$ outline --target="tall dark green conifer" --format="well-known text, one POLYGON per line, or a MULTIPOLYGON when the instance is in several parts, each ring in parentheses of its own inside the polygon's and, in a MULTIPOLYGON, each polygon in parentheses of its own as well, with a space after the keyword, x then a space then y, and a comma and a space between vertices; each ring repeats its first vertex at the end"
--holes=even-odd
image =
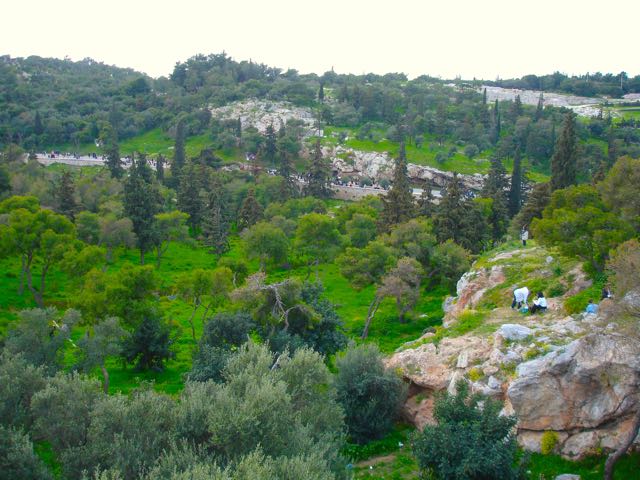
POLYGON ((489 173, 483 186, 482 196, 492 200, 490 220, 491 228, 491 234, 494 241, 499 241, 506 232, 508 217, 506 191, 508 184, 506 177, 506 171, 501 160, 495 156, 491 160, 491 165, 489 173))
POLYGON ((177 194, 178 208, 189 215, 188 223, 192 230, 196 230, 200 227, 207 200, 202 193, 203 188, 207 183, 208 176, 206 167, 194 163, 190 161, 183 167, 177 189, 177 194))
POLYGON ((521 100, 520 95, 516 95, 515 99, 514 100, 511 105, 511 107, 509 111, 509 117, 510 115, 512 121, 515 122, 518 117, 522 115, 523 111, 523 109, 521 100))
POLYGON ((36 111, 34 121, 34 132, 37 136, 42 135, 43 132, 44 134, 44 128, 41 117, 39 111, 36 111))
POLYGON ((460 227, 463 225, 465 216, 465 202, 461 180, 455 172, 453 176, 444 189, 442 198, 437 209, 437 214, 434 220, 434 226, 439 241, 443 242, 449 239, 457 240, 460 236, 460 227))
POLYGON ((116 129, 108 122, 104 127, 101 133, 104 151, 106 158, 106 165, 110 172, 113 178, 121 178, 124 174, 124 170, 120 156, 120 154, 116 129))
POLYGON ((614 132, 611 125, 608 130, 607 137, 607 151, 608 167, 611 167, 616 161, 618 157, 618 149, 616 143, 614 132))
POLYGON ((211 180, 208 193, 206 206, 203 221, 202 231, 204 239, 204 244, 210 247, 211 252, 220 255, 226 252, 229 249, 228 236, 229 231, 227 219, 225 217, 226 204, 225 206, 223 187, 218 177, 214 176, 211 180))
POLYGON ((323 82, 320 82, 320 84, 318 94, 318 100, 321 102, 325 101, 324 100, 324 86, 323 82))
POLYGON ((137 245, 140 251, 140 263, 144 264, 146 252, 152 249, 156 242, 158 235, 155 216, 160 210, 162 198, 157 187, 153 181, 153 174, 143 155, 139 154, 137 159, 133 154, 132 165, 129 171, 129 175, 124 182, 124 208, 126 216, 130 218, 133 224, 133 230, 136 235, 137 245))
POLYGON ((164 169, 165 159, 161 153, 156 159, 155 163, 156 165, 156 177, 159 183, 162 184, 164 183, 164 169))
POLYGON ((504 196, 508 183, 506 176, 506 171, 501 160, 495 155, 491 160, 491 164, 489 172, 485 180, 482 191, 482 196, 488 198, 492 197, 495 193, 499 193, 504 196))
POLYGON ((327 198, 331 196, 330 182, 331 176, 331 168, 328 162, 323 156, 321 148, 320 140, 318 139, 315 144, 308 175, 307 174, 308 182, 306 189, 306 194, 318 198, 327 198))
POLYGON ((184 120, 180 119, 177 124, 176 131, 174 149, 174 157, 171 166, 171 171, 173 179, 173 183, 177 188, 177 183, 180 178, 180 174, 186 160, 185 151, 185 131, 184 120))
POLYGON ((494 107, 492 113, 492 123, 491 127, 490 138, 491 142, 495 145, 499 141, 501 132, 501 121, 498 98, 494 103, 494 107))
POLYGON ((73 179, 70 171, 67 170, 63 172, 56 190, 56 195, 58 203, 58 212, 68 217, 71 221, 75 221, 75 213, 77 212, 78 208, 75 198, 75 189, 73 179))
POLYGON ((393 225, 404 222, 412 218, 415 212, 415 206, 411 187, 408 176, 406 154, 404 141, 401 141, 398 155, 395 161, 394 174, 391 188, 386 195, 382 197, 383 207, 380 220, 383 230, 388 230, 393 225))
POLYGON ((575 122, 573 112, 569 112, 565 115, 562 132, 556 143, 554 152, 551 161, 551 192, 556 190, 568 187, 576 183, 576 143, 575 122))
POLYGON ((269 124, 266 129, 265 134, 265 140, 263 154, 264 158, 267 163, 272 165, 275 161, 276 156, 277 152, 277 138, 275 130, 273 124, 269 124))
POLYGON ((238 230, 241 231, 252 226, 262 219, 263 215, 263 208, 258 202, 255 197, 254 189, 250 188, 247 193, 247 195, 244 200, 238 214, 238 230))
POLYGON ((537 121, 541 119, 543 115, 544 103, 544 99, 543 94, 541 91, 539 98, 536 110, 535 116, 535 120, 537 121))
POLYGON ((430 217, 434 214, 435 208, 434 198, 431 185, 427 182, 424 187, 420 197, 418 200, 418 215, 430 217))
POLYGON ((510 185, 508 206, 509 214, 512 217, 518 213, 522 204, 522 172, 520 150, 516 149, 514 156, 514 162, 510 185))

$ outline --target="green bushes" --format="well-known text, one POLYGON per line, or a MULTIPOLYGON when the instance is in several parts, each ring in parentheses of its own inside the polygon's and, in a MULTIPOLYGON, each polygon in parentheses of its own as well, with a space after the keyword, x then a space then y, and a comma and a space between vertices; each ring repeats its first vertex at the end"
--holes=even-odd
POLYGON ((457 394, 441 396, 436 402, 433 412, 438 424, 434 426, 427 425, 422 432, 414 437, 413 450, 422 471, 430 478, 429 475, 449 480, 518 479, 521 475, 520 469, 515 466, 517 447, 515 436, 512 430, 516 423, 515 417, 499 416, 502 404, 476 395, 470 395, 468 383, 461 381, 457 384, 457 394))
POLYGON ((336 360, 338 371, 335 381, 337 392, 337 397, 345 412, 345 420, 351 440, 357 443, 363 443, 370 440, 380 438, 392 428, 393 423, 406 396, 407 389, 402 380, 393 372, 386 370, 382 362, 382 356, 376 345, 366 344, 361 346, 347 350, 345 354, 336 360))
POLYGON ((559 437, 556 431, 545 431, 542 436, 541 441, 541 452, 543 455, 547 455, 553 452, 559 441, 559 437))

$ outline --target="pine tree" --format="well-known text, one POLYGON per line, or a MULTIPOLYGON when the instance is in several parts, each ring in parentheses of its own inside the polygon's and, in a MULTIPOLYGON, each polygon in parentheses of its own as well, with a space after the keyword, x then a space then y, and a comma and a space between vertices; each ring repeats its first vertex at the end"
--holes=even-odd
POLYGON ((492 123, 490 137, 491 142, 495 145, 499 141, 501 132, 501 119, 500 115, 498 99, 496 99, 494 103, 494 107, 492 113, 492 123))
POLYGON ((262 207, 255 197, 254 189, 250 188, 247 193, 247 195, 244 200, 238 214, 238 230, 241 231, 254 225, 263 218, 263 209, 262 207))
POLYGON ((206 207, 203 220, 203 229, 204 244, 210 247, 211 252, 220 255, 226 252, 229 248, 228 237, 228 224, 224 215, 225 209, 224 195, 222 189, 222 185, 217 177, 214 177, 210 184, 206 207))
POLYGON ((269 124, 266 129, 265 134, 265 140, 263 154, 265 161, 269 164, 274 164, 277 152, 277 138, 275 130, 273 124, 269 124))
POLYGON ((485 88, 484 87, 483 92, 482 105, 485 106, 487 105, 487 89, 485 88))
POLYGON ((435 208, 434 198, 431 185, 427 182, 424 187, 420 197, 418 201, 418 214, 422 216, 429 217, 433 216, 435 208))
POLYGON ((137 238, 137 245, 140 251, 140 262, 144 265, 145 253, 153 248, 156 243, 157 237, 156 221, 155 216, 160 211, 161 201, 161 196, 156 186, 153 182, 153 174, 144 157, 140 154, 136 160, 134 155, 128 178, 124 182, 124 197, 123 201, 125 214, 133 222, 133 230, 137 238))
POLYGON ((551 192, 560 189, 565 188, 576 183, 576 141, 574 113, 569 112, 565 115, 562 132, 556 143, 554 152, 551 161, 551 192))
POLYGON ((460 233, 460 227, 463 223, 465 215, 465 200, 463 195, 462 182, 455 171, 453 176, 446 186, 443 192, 443 196, 437 208, 437 214, 434 219, 434 225, 437 237, 441 243, 449 239, 457 240, 460 233))
POLYGON ((174 148, 174 157, 171 166, 171 170, 174 186, 177 186, 177 183, 180 178, 181 171, 185 164, 185 131, 184 120, 180 119, 177 124, 176 129, 176 134, 174 148))
POLYGON ((177 194, 178 208, 189 215, 188 223, 192 230, 197 230, 201 223, 205 206, 205 202, 201 193, 204 186, 207 182, 207 171, 205 166, 202 170, 195 163, 189 162, 183 168, 177 190, 177 194))
POLYGON ((313 196, 317 198, 327 198, 331 196, 330 182, 331 170, 329 163, 323 156, 321 148, 320 140, 318 139, 315 144, 309 172, 307 176, 308 180, 306 191, 307 195, 313 196))
POLYGON ((618 157, 618 149, 616 144, 614 132, 613 127, 609 127, 608 131, 607 140, 607 150, 608 166, 611 167, 616 161, 618 157))
POLYGON ((535 117, 535 121, 537 121, 541 119, 543 115, 544 103, 544 99, 543 94, 541 91, 539 98, 539 99, 536 110, 535 117))
POLYGON ((41 133, 44 133, 44 128, 41 117, 39 111, 36 111, 35 117, 34 120, 34 133, 39 136, 43 134, 41 133))
POLYGON ((393 225, 404 222, 412 218, 414 214, 415 208, 411 185, 410 186, 407 170, 407 164, 404 140, 400 144, 399 154, 395 161, 394 174, 391 188, 386 195, 382 197, 383 209, 381 215, 381 225, 383 230, 387 230, 393 225))
POLYGON ((159 183, 162 184, 164 183, 164 169, 165 159, 161 153, 156 159, 156 177, 159 183))
POLYGON ((522 205, 522 172, 520 150, 516 149, 514 156, 514 162, 510 185, 509 195, 508 210, 511 217, 515 216, 519 211, 522 205))
POLYGON ((107 159, 106 161, 106 165, 110 172, 113 178, 121 178, 124 174, 124 170, 120 156, 117 134, 116 129, 109 123, 107 123, 104 128, 101 136, 103 142, 105 155, 107 159))
POLYGON ((509 116, 510 116, 512 121, 515 122, 518 117, 522 115, 523 111, 522 103, 521 100, 520 95, 516 95, 516 96, 512 104, 509 112, 509 116))
POLYGON ((323 102, 325 97, 324 94, 324 86, 323 82, 320 82, 320 85, 318 93, 318 100, 321 102, 323 102))
POLYGON ((501 161, 498 157, 494 156, 491 161, 491 167, 482 189, 482 197, 492 199, 490 221, 492 231, 491 234, 494 242, 500 240, 505 233, 508 220, 507 201, 505 192, 508 184, 506 177, 506 171, 501 161))
POLYGON ((491 160, 491 164, 489 172, 485 180, 482 191, 482 196, 486 198, 491 198, 496 192, 504 196, 508 183, 506 177, 506 171, 501 160, 495 155, 491 160))
POLYGON ((56 195, 58 202, 58 212, 68 217, 71 221, 75 221, 75 213, 77 212, 78 208, 75 198, 75 189, 73 179, 69 170, 63 172, 56 191, 56 195))

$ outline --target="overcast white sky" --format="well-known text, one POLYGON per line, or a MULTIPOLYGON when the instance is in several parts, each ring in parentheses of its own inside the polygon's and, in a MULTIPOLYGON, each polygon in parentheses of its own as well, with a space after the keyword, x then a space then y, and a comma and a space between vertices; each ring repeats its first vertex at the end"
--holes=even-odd
POLYGON ((4 0, 0 10, 4 19, 0 28, 0 53, 15 57, 33 55, 78 59, 90 57, 108 64, 134 68, 154 76, 168 75, 176 62, 197 54, 226 52, 236 60, 249 59, 272 66, 321 73, 333 67, 337 73, 403 72, 412 77, 423 74, 452 78, 457 75, 489 79, 548 73, 558 70, 569 74, 600 71, 617 73, 623 70, 632 75, 640 74, 639 39, 640 0, 384 0, 155 0, 4 0))

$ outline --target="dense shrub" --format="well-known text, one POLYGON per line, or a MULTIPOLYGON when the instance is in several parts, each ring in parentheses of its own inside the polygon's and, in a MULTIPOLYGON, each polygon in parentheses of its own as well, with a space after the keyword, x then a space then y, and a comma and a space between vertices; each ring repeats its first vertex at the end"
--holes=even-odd
POLYGON ((453 480, 518 479, 522 474, 515 465, 517 450, 517 445, 513 430, 517 420, 513 417, 500 416, 501 404, 488 398, 469 394, 469 386, 464 380, 457 383, 457 393, 453 395, 446 394, 437 399, 434 410, 434 416, 438 424, 426 426, 423 431, 415 436, 413 446, 414 453, 423 472, 438 478, 453 480))
POLYGON ((363 443, 369 440, 380 438, 391 429, 401 406, 405 399, 407 390, 405 385, 399 377, 394 372, 386 370, 382 362, 382 356, 376 345, 367 344, 349 349, 345 354, 336 360, 338 371, 335 381, 338 394, 338 400, 344 409, 348 432, 352 440, 357 443, 363 443))

